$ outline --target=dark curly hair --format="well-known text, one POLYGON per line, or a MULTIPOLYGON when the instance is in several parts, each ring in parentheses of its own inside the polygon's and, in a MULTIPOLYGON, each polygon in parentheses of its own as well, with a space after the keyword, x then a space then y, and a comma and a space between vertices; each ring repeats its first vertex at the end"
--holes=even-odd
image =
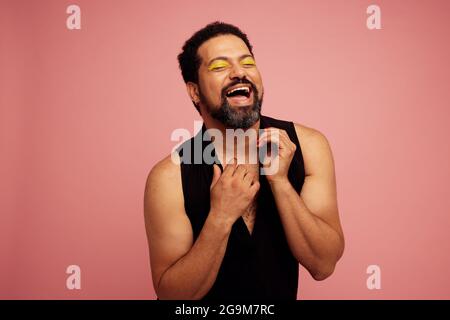
MULTIPOLYGON (((185 83, 190 82, 198 84, 198 70, 201 63, 201 59, 198 55, 198 48, 206 41, 217 36, 229 34, 234 35, 243 40, 252 55, 253 55, 252 46, 249 41, 247 35, 244 33, 237 27, 233 25, 218 21, 216 21, 207 25, 193 34, 184 44, 182 48, 182 52, 178 55, 179 66, 185 83)), ((194 104, 198 111, 198 106, 194 103, 194 104)))

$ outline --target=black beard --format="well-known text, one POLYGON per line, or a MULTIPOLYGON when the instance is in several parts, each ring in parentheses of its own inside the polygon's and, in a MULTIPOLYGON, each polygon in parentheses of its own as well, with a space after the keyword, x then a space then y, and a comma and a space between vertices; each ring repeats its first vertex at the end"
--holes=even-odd
POLYGON ((221 122, 227 128, 236 129, 240 128, 243 129, 247 129, 254 125, 260 118, 263 97, 259 98, 258 90, 251 82, 245 79, 242 79, 231 84, 222 90, 221 98, 222 97, 220 108, 213 108, 205 102, 206 101, 199 87, 199 93, 201 100, 205 105, 207 110, 211 117, 221 122), (226 91, 231 87, 240 83, 246 83, 251 85, 253 93, 253 101, 252 105, 246 106, 241 106, 233 108, 228 102, 226 95, 226 91))

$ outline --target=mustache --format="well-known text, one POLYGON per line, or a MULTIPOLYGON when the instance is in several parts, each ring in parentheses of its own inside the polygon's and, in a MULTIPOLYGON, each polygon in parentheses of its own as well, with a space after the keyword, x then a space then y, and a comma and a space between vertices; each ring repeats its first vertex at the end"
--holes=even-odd
POLYGON ((252 87, 252 91, 255 92, 257 92, 256 86, 250 81, 248 79, 244 78, 238 80, 236 80, 231 83, 224 88, 222 90, 222 96, 225 97, 226 95, 226 91, 230 88, 238 84, 248 84, 252 87))

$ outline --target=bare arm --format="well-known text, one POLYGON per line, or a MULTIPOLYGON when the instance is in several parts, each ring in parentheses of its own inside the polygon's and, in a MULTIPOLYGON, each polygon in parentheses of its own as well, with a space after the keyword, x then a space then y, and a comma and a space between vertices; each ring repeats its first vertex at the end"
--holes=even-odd
MULTIPOLYGON (((224 194, 219 182, 220 170, 216 165, 212 186, 218 184, 211 196, 212 200, 211 209, 197 240, 193 243, 192 227, 184 209, 184 203, 179 165, 172 163, 170 156, 156 165, 151 171, 147 180, 144 203, 144 209, 152 272, 152 277, 156 293, 160 299, 184 299, 191 300, 200 299, 209 292, 215 281, 224 256, 231 227, 237 218, 228 212, 222 210, 221 200, 225 204, 230 200, 216 195, 224 194)), ((226 169, 221 176, 225 176, 226 169)), ((239 188, 234 192, 240 192, 239 188)))
MULTIPOLYGON (((337 203, 336 186, 333 157, 327 140, 321 133, 313 129, 296 125, 297 135, 301 141, 306 173, 305 181, 300 196, 289 182, 286 175, 282 178, 269 180, 270 184, 290 248, 296 258, 310 273, 315 280, 322 280, 330 276, 333 272, 337 262, 343 254, 344 246, 344 239, 339 219, 337 203)), ((288 142, 293 144, 291 151, 295 151, 295 144, 288 142)), ((285 137, 289 138, 285 132, 285 137)))

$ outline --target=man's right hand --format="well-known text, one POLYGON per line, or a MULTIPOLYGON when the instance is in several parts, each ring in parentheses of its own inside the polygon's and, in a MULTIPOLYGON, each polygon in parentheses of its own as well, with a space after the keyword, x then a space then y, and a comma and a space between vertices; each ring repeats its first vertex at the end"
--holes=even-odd
POLYGON ((252 202, 258 191, 260 186, 259 182, 253 173, 247 172, 244 166, 236 164, 236 158, 231 163, 227 164, 222 173, 218 165, 214 164, 214 173, 210 189, 211 201, 211 214, 215 215, 215 217, 231 225, 242 215, 252 202))

